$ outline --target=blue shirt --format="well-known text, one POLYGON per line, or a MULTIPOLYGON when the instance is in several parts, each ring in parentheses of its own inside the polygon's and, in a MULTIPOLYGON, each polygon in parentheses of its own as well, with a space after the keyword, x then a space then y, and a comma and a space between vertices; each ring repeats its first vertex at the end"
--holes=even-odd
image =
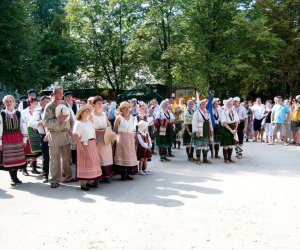
POLYGON ((286 121, 286 114, 290 112, 289 107, 284 104, 279 105, 279 104, 273 106, 272 111, 274 115, 274 122, 277 123, 285 123, 286 121))

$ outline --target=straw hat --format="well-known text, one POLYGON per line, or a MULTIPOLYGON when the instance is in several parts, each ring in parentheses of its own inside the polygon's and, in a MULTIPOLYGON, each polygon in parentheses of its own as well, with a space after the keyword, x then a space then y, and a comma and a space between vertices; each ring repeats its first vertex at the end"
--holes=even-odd
POLYGON ((149 123, 143 120, 142 120, 138 122, 137 127, 138 125, 138 130, 141 132, 143 132, 147 127, 148 129, 149 123))
POLYGON ((86 110, 89 110, 89 112, 92 112, 93 108, 93 106, 89 104, 87 104, 83 106, 77 111, 76 118, 78 120, 79 120, 82 113, 83 112, 86 110))
POLYGON ((111 143, 116 140, 116 133, 112 131, 113 130, 109 127, 107 127, 104 134, 104 142, 107 146, 110 142, 111 143))
POLYGON ((128 109, 130 107, 130 103, 125 101, 123 102, 121 102, 119 107, 118 110, 120 110, 127 107, 128 109))
POLYGON ((56 108, 55 110, 55 114, 57 118, 61 115, 66 115, 68 116, 65 121, 68 121, 70 118, 70 110, 68 106, 67 108, 67 106, 63 104, 59 104, 56 108))

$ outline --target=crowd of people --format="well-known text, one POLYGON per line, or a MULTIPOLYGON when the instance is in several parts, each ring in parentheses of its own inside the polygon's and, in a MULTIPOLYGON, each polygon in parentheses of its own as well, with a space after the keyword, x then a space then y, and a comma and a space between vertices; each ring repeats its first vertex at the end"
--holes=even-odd
POLYGON ((17 104, 14 96, 8 95, 3 98, 4 107, 1 111, 0 122, 0 138, 1 162, 0 169, 9 171, 12 187, 23 182, 18 177, 18 170, 25 175, 29 175, 27 168, 30 167, 32 174, 43 174, 43 183, 50 183, 50 188, 58 188, 61 182, 72 182, 79 181, 81 190, 87 191, 91 188, 95 188, 101 183, 111 183, 113 175, 120 175, 121 181, 132 180, 135 174, 145 176, 150 174, 148 164, 152 156, 158 153, 161 162, 169 162, 174 155, 174 149, 185 147, 187 160, 196 164, 211 164, 214 159, 220 158, 221 147, 224 163, 228 164, 235 163, 234 156, 234 150, 237 159, 243 159, 243 142, 265 142, 271 145, 278 143, 285 145, 300 145, 300 94, 293 100, 284 100, 279 96, 275 97, 273 102, 268 99, 264 105, 259 97, 254 102, 242 100, 238 97, 230 98, 221 102, 219 98, 212 99, 209 104, 208 99, 191 99, 186 102, 182 97, 177 103, 174 99, 165 99, 159 105, 157 100, 152 100, 147 103, 134 99, 122 102, 118 105, 114 102, 108 102, 100 96, 89 97, 86 102, 75 102, 71 92, 65 92, 61 86, 55 86, 51 96, 43 96, 38 99, 36 91, 32 89, 27 92, 28 99, 17 104), (42 156, 42 173, 38 171, 37 158, 42 156), (76 172, 72 172, 72 164, 76 165, 76 172))

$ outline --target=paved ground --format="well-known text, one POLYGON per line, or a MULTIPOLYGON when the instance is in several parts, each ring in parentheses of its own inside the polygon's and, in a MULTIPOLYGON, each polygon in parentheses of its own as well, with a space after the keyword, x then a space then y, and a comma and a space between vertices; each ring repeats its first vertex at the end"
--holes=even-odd
POLYGON ((172 163, 161 164, 155 156, 151 164, 151 176, 137 176, 134 181, 122 182, 116 179, 112 184, 101 185, 99 189, 88 192, 81 192, 77 183, 63 186, 56 190, 50 189, 48 185, 42 184, 39 177, 20 177, 26 183, 11 189, 7 173, 0 171, 0 249, 142 249, 273 249, 300 249, 300 147, 269 146, 261 143, 249 143, 245 145, 246 157, 234 165, 224 165, 221 160, 215 160, 212 166, 199 166, 186 162, 183 149, 174 151, 177 156, 172 163))

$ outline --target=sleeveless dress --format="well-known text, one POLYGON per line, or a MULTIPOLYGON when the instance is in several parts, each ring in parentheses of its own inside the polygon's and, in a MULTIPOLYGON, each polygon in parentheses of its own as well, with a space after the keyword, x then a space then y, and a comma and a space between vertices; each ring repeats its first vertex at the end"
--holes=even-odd
POLYGON ((113 169, 113 160, 112 145, 110 144, 106 145, 104 142, 104 136, 105 130, 107 126, 107 120, 106 115, 103 111, 102 115, 97 115, 93 113, 91 114, 93 119, 93 126, 95 130, 96 134, 96 138, 98 151, 100 156, 100 162, 102 170, 102 178, 110 178, 112 177, 113 169))
POLYGON ((0 125, 3 127, 2 140, 3 143, 2 148, 2 157, 1 162, 0 169, 8 171, 10 170, 24 168, 26 164, 23 139, 23 135, 21 131, 21 114, 18 110, 9 114, 5 111, 1 111, 2 124, 0 125))
POLYGON ((117 139, 115 152, 114 159, 114 171, 116 174, 125 175, 127 174, 132 175, 136 175, 138 171, 137 166, 138 163, 137 158, 135 146, 135 138, 134 133, 136 129, 134 125, 134 118, 131 114, 128 121, 123 116, 119 115, 116 119, 120 119, 120 124, 117 133, 117 139))

